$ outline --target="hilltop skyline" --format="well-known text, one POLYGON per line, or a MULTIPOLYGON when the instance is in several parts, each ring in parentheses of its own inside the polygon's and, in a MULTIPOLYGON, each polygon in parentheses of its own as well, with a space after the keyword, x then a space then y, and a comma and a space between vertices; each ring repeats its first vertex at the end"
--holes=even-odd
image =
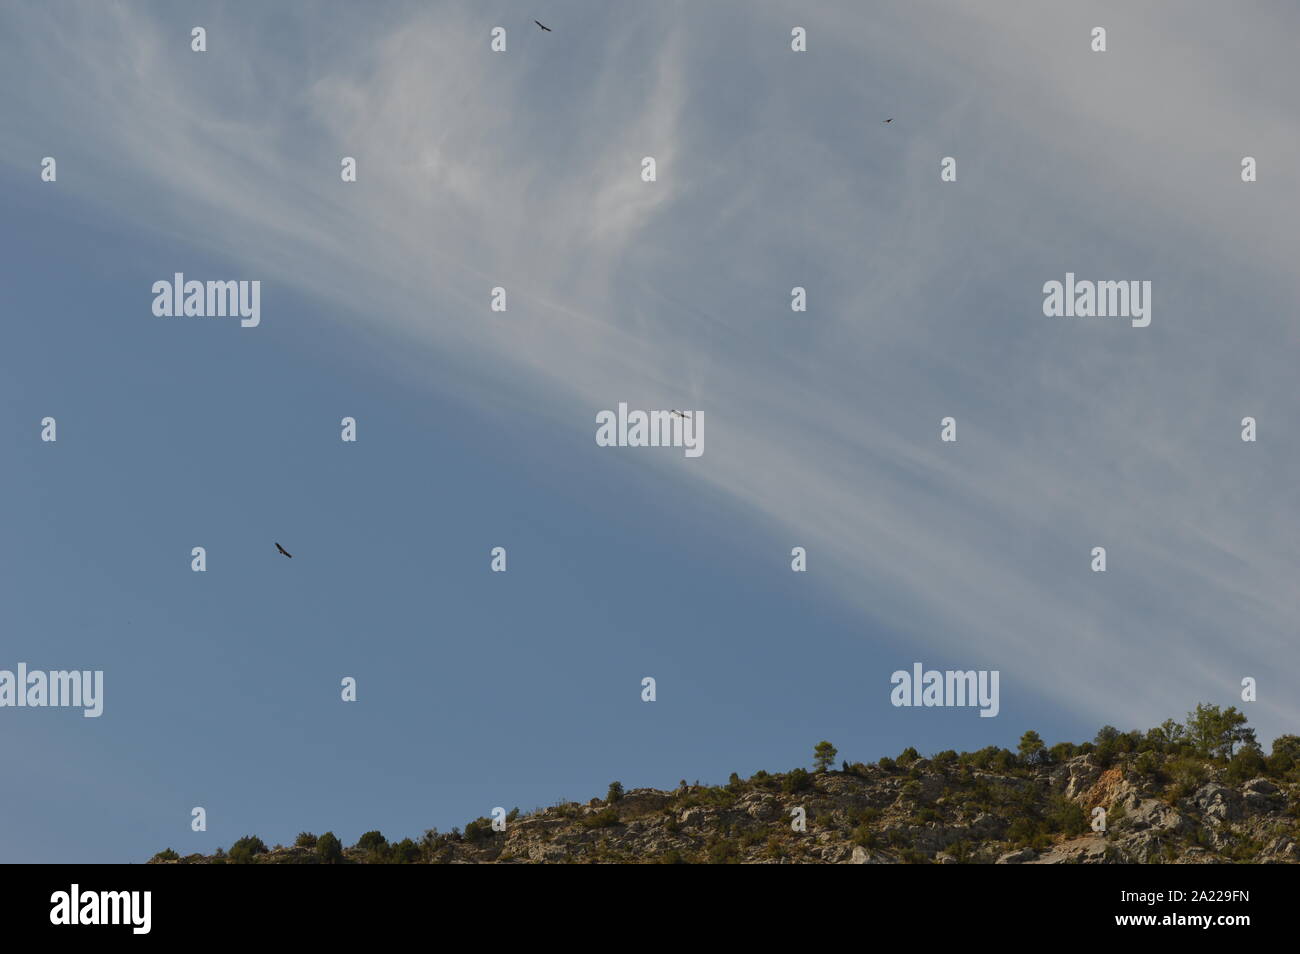
POLYGON ((57 1, 0 10, 0 179, 7 320, 0 325, 0 445, 6 456, 0 574, 7 591, 0 669, 103 671, 102 716, 49 708, 0 708, 0 757, 23 781, 0 792, 3 861, 127 862, 154 845, 205 853, 251 832, 446 829, 502 804, 547 805, 621 781, 630 788, 801 764, 810 739, 832 738, 847 759, 1013 744, 1029 728, 1051 742, 1147 725, 1203 702, 1242 708, 1265 741, 1300 727, 1295 356, 1299 201, 1290 163, 1300 148, 1291 44, 1300 11, 1267 4, 1245 14, 1206 3, 1059 10, 1017 1, 991 8, 924 2, 605 7, 560 0, 542 9, 461 3, 250 7, 199 2, 86 5, 57 1), (1066 277, 1150 283, 1148 322, 1047 317, 1043 285, 1066 277), (913 668, 1000 674, 997 711, 892 704, 891 675, 913 668), (706 448, 600 446, 597 415, 620 407, 701 415, 706 448), (155 314, 156 283, 249 282, 229 291, 247 317, 155 314), (1108 28, 1108 52, 1088 48, 1096 24, 1108 28), (190 832, 192 807, 206 808, 207 831, 190 832), (1258 181, 1242 182, 1245 156, 1258 159, 1258 181))

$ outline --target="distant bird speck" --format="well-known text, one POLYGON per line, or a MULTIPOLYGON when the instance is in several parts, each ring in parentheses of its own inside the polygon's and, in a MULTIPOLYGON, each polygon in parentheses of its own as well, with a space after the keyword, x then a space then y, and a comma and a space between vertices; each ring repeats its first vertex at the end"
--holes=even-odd
POLYGON ((550 32, 554 32, 551 29, 542 24, 538 20, 534 20, 535 24, 539 26, 543 31, 550 32))
POLYGON ((886 124, 894 122, 892 117, 883 121, 886 124))
POLYGON ((288 558, 292 558, 292 554, 288 553, 277 541, 275 545, 278 551, 283 555, 288 558))

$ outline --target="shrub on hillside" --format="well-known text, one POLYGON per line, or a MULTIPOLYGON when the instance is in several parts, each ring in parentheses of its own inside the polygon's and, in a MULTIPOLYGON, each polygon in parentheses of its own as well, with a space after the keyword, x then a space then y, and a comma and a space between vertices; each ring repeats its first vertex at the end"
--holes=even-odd
POLYGON ((236 864, 245 864, 252 863, 255 856, 266 853, 268 849, 259 836, 249 835, 240 839, 233 844, 229 853, 230 862, 236 864))
POLYGON ((1067 742, 1062 742, 1054 745, 1048 750, 1049 760, 1055 763, 1065 762, 1079 754, 1081 754, 1078 748, 1074 744, 1067 742))
POLYGON ((944 750, 934 755, 931 760, 932 764, 937 768, 941 770, 946 770, 950 769, 956 765, 958 761, 958 753, 954 750, 944 750))
POLYGON ((1058 795, 1052 797, 1049 803, 1047 820, 1052 831, 1063 833, 1069 836, 1073 836, 1085 833, 1089 828, 1087 817, 1082 807, 1063 796, 1058 795))
POLYGON ((1283 735, 1273 741, 1271 753, 1266 762, 1267 773, 1276 778, 1285 778, 1292 777, 1293 773, 1300 774, 1300 736, 1292 735, 1283 735))
POLYGON ((588 816, 582 820, 582 826, 590 828, 600 828, 616 826, 620 823, 618 813, 614 808, 610 807, 588 816))
POLYGON ((1134 770, 1144 777, 1159 781, 1163 776, 1163 758, 1152 749, 1141 753, 1134 762, 1134 770))
POLYGON ((403 864, 410 864, 419 862, 422 856, 421 846, 408 837, 399 842, 391 843, 388 850, 388 863, 403 864))
POLYGON ((1231 784, 1240 784, 1250 779, 1258 777, 1264 773, 1266 761, 1258 749, 1246 747, 1237 752, 1230 760, 1224 775, 1226 781, 1231 784))
POLYGON ((388 847, 388 841, 379 830, 373 830, 365 833, 359 838, 355 846, 356 848, 366 852, 381 852, 388 847))
POLYGON ((1165 767, 1171 783, 1165 795, 1171 803, 1190 795, 1204 783, 1208 776, 1208 770, 1202 759, 1194 756, 1183 756, 1170 761, 1165 767))
POLYGON ((720 838, 709 845, 706 856, 708 864, 733 864, 739 861, 739 845, 730 839, 720 838))
POLYGON ((319 837, 316 842, 316 852, 322 863, 327 864, 337 864, 343 860, 343 854, 341 842, 332 832, 326 832, 319 837))
POLYGON ((808 790, 813 787, 811 775, 804 768, 796 768, 786 775, 783 785, 783 791, 791 794, 808 790))
POLYGON ((485 817, 481 817, 468 823, 465 827, 463 837, 465 841, 476 843, 489 839, 493 833, 491 820, 485 817))
POLYGON ((875 848, 877 841, 877 836, 867 825, 863 824, 854 829, 851 836, 853 844, 869 849, 875 848))

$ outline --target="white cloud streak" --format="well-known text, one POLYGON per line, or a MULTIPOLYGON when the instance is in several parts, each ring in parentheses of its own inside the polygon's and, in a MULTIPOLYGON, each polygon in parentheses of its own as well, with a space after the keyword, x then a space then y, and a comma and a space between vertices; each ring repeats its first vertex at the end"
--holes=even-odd
POLYGON ((910 638, 899 655, 1000 668, 1008 682, 1088 719, 1150 725, 1205 698, 1230 705, 1241 675, 1261 678, 1261 700, 1249 713, 1266 734, 1293 730, 1300 715, 1293 446, 1296 328, 1293 313, 1267 304, 1295 301, 1297 191, 1236 181, 1240 155, 1259 154, 1265 179, 1281 179, 1300 142, 1300 123, 1277 89, 1241 72, 1245 61, 1295 85, 1286 31, 1202 8, 1200 20, 1168 5, 1069 10, 982 4, 841 4, 788 12, 723 4, 747 23, 733 36, 693 28, 688 5, 595 19, 583 35, 510 33, 510 53, 490 55, 482 17, 409 7, 401 21, 372 26, 353 10, 328 25, 303 23, 304 42, 349 30, 351 54, 291 67, 251 23, 227 22, 200 67, 180 40, 132 5, 8 9, 2 83, 43 85, 47 99, 18 106, 0 160, 29 171, 53 141, 67 144, 60 185, 144 226, 214 249, 345 308, 357 331, 462 357, 477 381, 526 381, 551 399, 527 413, 568 428, 573 407, 698 405, 709 413, 709 451, 690 474, 723 490, 781 540, 802 543, 848 604, 910 638), (1106 277, 1155 279, 1155 321, 1147 331, 1053 323, 1041 316, 1039 286, 1077 263, 1106 277), (809 26, 811 52, 794 61, 785 39, 793 22, 809 26), (1113 53, 1086 53, 1090 21, 1109 24, 1113 53), (488 319, 488 288, 509 287, 510 321, 488 319), (1236 422, 1247 412, 1261 417, 1261 445, 1236 441, 1236 422), (339 156, 358 155, 362 181, 353 189, 337 181, 339 156), (791 315, 787 295, 792 284, 810 285, 811 313, 791 315), (1106 544, 1113 569, 1103 578, 1088 572, 1088 550, 1106 544), (938 183, 938 158, 959 158, 959 184, 938 183), (959 418, 959 444, 939 445, 938 419, 959 418), (639 182, 640 156, 657 156, 659 182, 639 182))

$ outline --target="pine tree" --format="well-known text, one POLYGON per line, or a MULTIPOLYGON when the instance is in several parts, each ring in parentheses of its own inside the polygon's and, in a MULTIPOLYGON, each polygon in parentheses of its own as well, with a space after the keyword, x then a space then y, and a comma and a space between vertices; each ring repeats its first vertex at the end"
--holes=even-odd
POLYGON ((837 754, 836 748, 828 741, 823 740, 816 745, 814 751, 814 758, 815 770, 819 772, 825 772, 832 766, 837 754))

